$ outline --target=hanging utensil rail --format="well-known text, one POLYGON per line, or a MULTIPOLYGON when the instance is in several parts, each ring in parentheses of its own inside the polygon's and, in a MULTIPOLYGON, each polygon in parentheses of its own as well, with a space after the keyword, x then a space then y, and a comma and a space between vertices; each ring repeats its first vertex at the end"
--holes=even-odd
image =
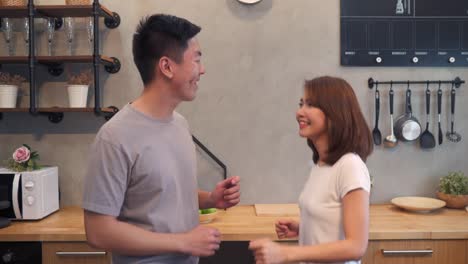
POLYGON ((398 85, 399 84, 454 84, 456 88, 462 87, 460 86, 465 83, 465 80, 462 80, 458 77, 454 78, 456 79, 450 80, 435 80, 415 81, 409 81, 411 80, 403 81, 379 81, 372 79, 374 78, 369 78, 368 83, 368 85, 369 89, 373 89, 375 85, 388 84, 398 85))

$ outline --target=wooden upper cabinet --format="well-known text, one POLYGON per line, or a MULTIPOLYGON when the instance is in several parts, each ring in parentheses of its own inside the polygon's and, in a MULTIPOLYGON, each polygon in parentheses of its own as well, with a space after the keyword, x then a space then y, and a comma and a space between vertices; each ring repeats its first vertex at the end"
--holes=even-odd
POLYGON ((466 252, 468 251, 468 242, 465 240, 400 240, 388 241, 370 241, 367 252, 362 261, 363 264, 416 264, 438 264, 442 263, 459 264, 468 264, 468 257, 466 252))
POLYGON ((42 257, 43 263, 52 264, 111 264, 111 257, 109 253, 101 250, 94 249, 89 246, 84 242, 44 242, 42 246, 42 257))

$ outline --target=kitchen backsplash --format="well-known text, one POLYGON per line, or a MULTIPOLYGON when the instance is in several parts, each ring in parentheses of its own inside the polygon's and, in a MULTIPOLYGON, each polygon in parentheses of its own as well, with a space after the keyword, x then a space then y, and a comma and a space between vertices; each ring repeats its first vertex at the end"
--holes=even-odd
MULTIPOLYGON (((468 71, 464 68, 390 68, 340 67, 340 46, 339 1, 317 1, 305 0, 283 1, 265 0, 254 6, 244 6, 233 0, 189 0, 179 1, 157 0, 139 0, 132 4, 122 0, 108 0, 101 3, 120 14, 123 22, 117 29, 111 30, 101 27, 103 54, 119 54, 123 69, 117 74, 109 75, 103 71, 102 78, 104 105, 115 105, 119 108, 139 95, 142 90, 142 84, 132 60, 131 37, 140 18, 151 13, 168 13, 185 17, 202 26, 203 30, 198 37, 203 51, 203 59, 207 72, 201 79, 196 101, 181 104, 178 109, 189 121, 193 134, 228 166, 228 173, 242 176, 242 204, 296 202, 310 169, 311 153, 304 139, 299 137, 295 115, 304 80, 321 75, 333 75, 345 78, 354 88, 370 127, 374 126, 374 93, 367 88, 367 79, 371 77, 381 80, 404 80, 451 79, 457 76, 467 81, 468 71)), ((80 204, 82 187, 88 149, 104 120, 89 113, 66 113, 62 123, 52 124, 43 116, 33 117, 26 113, 6 113, 0 123, 0 160, 6 159, 17 146, 25 142, 41 153, 41 163, 59 166, 62 205, 80 204)), ((392 150, 377 147, 367 163, 374 180, 371 201, 375 203, 387 202, 395 196, 415 195, 434 196, 439 178, 449 171, 468 171, 466 159, 468 155, 468 105, 464 103, 468 98, 468 85, 457 90, 456 129, 463 137, 460 143, 445 142, 433 150, 421 150, 417 143, 401 143, 392 150)), ((62 77, 55 79, 47 76, 46 70, 40 69, 38 73, 40 81, 40 104, 54 105, 66 100, 62 77)), ((199 151, 200 187, 211 188, 222 178, 222 170, 205 154, 199 151)), ((414 114, 421 122, 425 121, 423 86, 414 88, 412 101, 414 114)), ((384 93, 381 100, 380 128, 384 136, 389 130, 388 94, 384 93)), ((395 118, 404 112, 404 88, 395 89, 395 118)), ((442 130, 447 131, 449 114, 448 93, 444 93, 442 130)), ((62 50, 66 51, 64 30, 57 32, 62 50)), ((430 130, 435 132, 436 125, 435 118, 436 108, 433 103, 430 130)), ((77 52, 88 50, 86 41, 77 42, 77 52)), ((7 66, 3 68, 25 73, 26 68, 7 66)), ((41 0, 40 4, 59 4, 62 2, 41 0)), ((5 53, 3 39, 0 52, 5 53)), ((21 102, 29 101, 26 95, 21 102)))

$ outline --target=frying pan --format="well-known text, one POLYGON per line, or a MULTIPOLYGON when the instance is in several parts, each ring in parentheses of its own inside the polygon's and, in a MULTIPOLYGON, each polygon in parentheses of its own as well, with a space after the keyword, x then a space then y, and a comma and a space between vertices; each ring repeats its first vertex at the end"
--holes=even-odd
POLYGON ((418 120, 412 115, 411 98, 411 91, 409 88, 409 82, 408 84, 408 88, 406 92, 405 114, 399 117, 396 121, 394 127, 395 135, 399 140, 408 142, 416 140, 420 136, 421 132, 421 126, 418 120))

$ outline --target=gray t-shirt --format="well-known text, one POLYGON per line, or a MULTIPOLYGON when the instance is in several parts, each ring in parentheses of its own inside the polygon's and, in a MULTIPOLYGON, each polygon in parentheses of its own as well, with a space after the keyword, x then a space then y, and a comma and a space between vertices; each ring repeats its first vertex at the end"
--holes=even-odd
MULTIPOLYGON (((177 233, 186 232, 198 226, 198 201, 196 171, 196 158, 195 149, 186 119, 175 111, 171 118, 163 120, 153 118, 138 111, 128 104, 100 129, 91 148, 87 173, 84 183, 83 208, 87 210, 101 214, 115 216, 118 220, 126 222, 150 231, 161 233, 177 233)), ((137 257, 123 256, 113 251, 113 264, 127 263, 166 263, 189 264, 198 263, 198 257, 177 254, 155 256, 137 257)))

